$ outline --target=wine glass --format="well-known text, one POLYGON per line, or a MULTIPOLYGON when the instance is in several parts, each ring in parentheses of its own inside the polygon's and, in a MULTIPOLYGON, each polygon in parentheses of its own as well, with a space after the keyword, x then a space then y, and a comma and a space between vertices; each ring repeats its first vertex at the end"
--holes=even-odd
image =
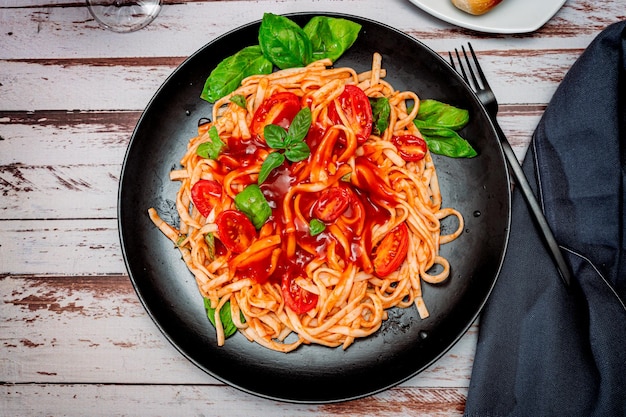
POLYGON ((130 32, 138 30, 144 27, 154 20, 159 13, 161 8, 161 0, 86 0, 87 5, 90 12, 96 21, 105 28, 117 32, 130 32))

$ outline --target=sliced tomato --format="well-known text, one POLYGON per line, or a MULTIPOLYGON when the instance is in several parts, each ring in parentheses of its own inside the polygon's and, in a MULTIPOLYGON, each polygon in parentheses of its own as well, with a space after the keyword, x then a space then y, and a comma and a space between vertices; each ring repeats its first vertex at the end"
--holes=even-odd
POLYGON ((427 151, 427 144, 423 139, 413 135, 392 136, 392 142, 397 149, 400 155, 404 160, 409 162, 423 159, 427 151))
POLYGON ((200 180, 194 184, 191 190, 191 197, 194 205, 201 214, 205 217, 207 217, 213 208, 221 202, 222 188, 218 181, 210 180, 200 180))
POLYGON ((317 304, 318 299, 318 295, 307 290, 296 284, 295 276, 289 273, 285 273, 282 278, 281 289, 286 304, 291 310, 297 314, 302 314, 307 312, 314 308, 317 304))
MULTIPOLYGON (((362 89, 354 85, 346 85, 342 94, 338 97, 338 101, 349 122, 349 126, 355 133, 359 144, 364 143, 371 135, 373 123, 372 109, 368 98, 362 89)), ((334 124, 343 124, 336 107, 334 103, 328 107, 328 116, 334 124)))
POLYGON ((378 276, 382 278, 397 270, 405 259, 408 251, 408 228, 405 223, 401 223, 389 232, 380 243, 375 250, 373 258, 374 273, 378 276))
POLYGON ((351 197, 351 191, 345 186, 340 185, 324 189, 313 208, 313 215, 320 220, 330 222, 335 220, 348 208, 351 197))
POLYGON ((255 112, 252 119, 251 130, 253 134, 262 136, 264 128, 267 124, 274 124, 282 127, 288 129, 295 116, 301 109, 301 105, 299 97, 293 93, 289 92, 280 92, 274 94, 264 101, 261 104, 255 112))
POLYGON ((218 237, 225 247, 235 253, 240 253, 249 247, 256 236, 256 230, 247 216, 241 212, 236 210, 226 210, 217 215, 216 222, 218 229, 218 237))

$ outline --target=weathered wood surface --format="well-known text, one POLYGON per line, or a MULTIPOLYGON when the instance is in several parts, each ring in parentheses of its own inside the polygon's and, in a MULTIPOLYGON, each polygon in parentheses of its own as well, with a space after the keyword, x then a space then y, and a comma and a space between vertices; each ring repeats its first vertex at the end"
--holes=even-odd
POLYGON ((299 416, 354 415, 388 416, 423 415, 437 416, 462 415, 478 331, 478 323, 433 366, 400 386, 361 400, 329 405, 297 405, 265 400, 235 390, 210 377, 186 360, 162 335, 142 307, 126 273, 119 243, 116 215, 117 188, 124 155, 135 123, 155 91, 184 59, 206 43, 247 22, 260 19, 263 12, 329 11, 354 14, 378 20, 418 38, 440 55, 471 40, 501 104, 500 120, 519 158, 523 158, 534 129, 553 92, 573 62, 603 28, 626 17, 623 1, 569 0, 553 19, 535 33, 520 35, 486 35, 459 28, 429 16, 405 0, 324 0, 306 3, 294 0, 167 1, 155 23, 134 34, 120 35, 99 29, 81 0, 0 0, 0 298, 0 416, 129 415, 299 416))

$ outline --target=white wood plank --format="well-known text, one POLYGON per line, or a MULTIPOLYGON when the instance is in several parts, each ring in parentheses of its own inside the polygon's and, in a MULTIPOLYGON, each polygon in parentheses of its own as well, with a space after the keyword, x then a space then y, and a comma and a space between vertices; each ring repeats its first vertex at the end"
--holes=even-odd
POLYGON ((316 405, 310 404, 292 404, 259 398, 244 394, 227 387, 198 385, 172 386, 80 385, 36 385, 3 386, 6 395, 0 398, 0 405, 8 415, 19 415, 25 417, 45 415, 64 416, 101 416, 105 417, 126 416, 191 416, 232 417, 266 416, 279 417, 318 417, 334 415, 341 416, 375 416, 396 417, 419 416, 428 417, 461 416, 466 396, 466 389, 454 389, 395 388, 363 399, 337 404, 316 405))
MULTIPOLYGON (((2 299, 0 306, 0 344, 3 348, 0 358, 0 380, 12 383, 39 382, 48 383, 192 384, 219 383, 185 359, 165 338, 151 321, 141 305, 127 277, 123 276, 61 277, 39 277, 7 276, 0 279, 0 292, 2 299)), ((477 336, 477 328, 475 324, 449 352, 423 372, 403 384, 407 387, 468 387, 474 348, 477 336)))
POLYGON ((143 110, 159 87, 176 67, 170 65, 136 66, 126 66, 123 61, 117 64, 114 61, 105 66, 91 65, 87 62, 64 63, 5 61, 0 63, 0 82, 3 86, 3 110, 25 110, 32 111, 40 109, 51 110, 96 110, 105 109, 122 110, 126 109, 143 110))
POLYGON ((86 217, 109 218, 115 217, 117 204, 117 190, 122 164, 108 165, 85 164, 75 165, 32 165, 14 164, 0 167, 0 188, 8 190, 0 210, 0 216, 20 219, 33 218, 82 218, 86 217))
POLYGON ((11 113, 0 110, 0 166, 23 165, 37 166, 74 165, 121 165, 130 138, 141 111, 131 112, 116 111, 112 112, 100 112, 60 111, 56 112, 44 111, 11 113))
POLYGON ((28 274, 75 275, 120 274, 126 273, 121 253, 117 230, 117 221, 113 219, 93 220, 87 219, 65 220, 45 220, 30 220, 0 221, 0 234, 2 241, 0 248, 0 273, 28 274))

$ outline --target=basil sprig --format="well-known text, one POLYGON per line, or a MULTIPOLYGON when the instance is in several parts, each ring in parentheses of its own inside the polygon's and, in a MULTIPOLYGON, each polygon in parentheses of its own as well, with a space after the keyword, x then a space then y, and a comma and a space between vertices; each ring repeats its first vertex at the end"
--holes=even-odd
POLYGON ((230 101, 238 106, 245 109, 246 107, 246 100, 244 96, 242 95, 235 95, 230 98, 230 101))
POLYGON ((334 18, 323 16, 315 16, 305 25, 303 29, 312 45, 312 61, 320 60, 327 58, 334 62, 347 50, 350 48, 357 38, 361 28, 360 24, 341 18, 334 18))
POLYGON ((225 146, 225 143, 221 139, 218 132, 216 127, 212 126, 208 131, 209 137, 209 141, 201 143, 197 148, 196 153, 200 156, 204 158, 217 159, 222 150, 225 146))
POLYGON ((303 29, 291 20, 283 16, 275 15, 271 13, 265 13, 262 20, 258 35, 259 44, 265 56, 279 68, 283 69, 297 67, 302 67, 311 61, 312 53, 312 45, 303 29))
MULTIPOLYGON (((227 301, 221 309, 219 314, 221 322, 223 327, 225 339, 231 336, 238 330, 232 319, 230 304, 230 301, 227 301)), ((213 325, 216 326, 215 319, 215 308, 212 308, 210 300, 208 298, 204 298, 204 305, 208 318, 213 325)), ((245 318, 241 314, 241 321, 245 323, 245 318)))
POLYGON ((263 134, 267 145, 276 150, 268 155, 262 164, 258 179, 259 184, 263 183, 268 177, 272 170, 283 164, 286 159, 292 162, 297 162, 308 158, 311 152, 309 146, 304 140, 310 128, 312 121, 311 110, 307 107, 303 107, 296 115, 287 130, 280 126, 272 124, 265 125, 263 134), (279 152, 282 149, 283 153, 279 152))
POLYGON ((304 66, 316 60, 327 58, 334 62, 354 43, 361 28, 359 24, 345 19, 322 16, 317 16, 313 18, 302 28, 289 18, 271 13, 265 13, 261 23, 258 35, 258 45, 249 46, 230 56, 221 61, 210 74, 206 81, 200 97, 212 103, 232 92, 238 87, 243 79, 251 75, 272 73, 273 65, 282 69, 286 68, 304 66))
POLYGON ((256 229, 260 229, 267 220, 272 214, 272 210, 260 188, 257 184, 250 184, 239 193, 236 195, 234 200, 236 208, 245 214, 249 218, 256 229))
POLYGON ((221 61, 211 72, 205 83, 202 91, 200 97, 205 100, 212 103, 225 96, 233 91, 240 86, 242 80, 248 76, 260 74, 270 74, 273 69, 273 64, 264 55, 259 45, 247 47, 221 61))
POLYGON ((389 125, 390 115, 391 111, 391 107, 388 98, 384 97, 380 97, 378 98, 369 98, 372 110, 373 122, 373 133, 380 136, 386 130, 389 125))
POLYGON ((418 113, 414 123, 421 133, 428 146, 429 150, 434 153, 455 158, 470 158, 476 156, 477 153, 468 141, 461 137, 457 132, 465 126, 469 121, 469 111, 454 107, 454 106, 431 99, 421 101, 418 113))
POLYGON ((321 233, 325 230, 326 226, 323 222, 316 218, 312 218, 309 224, 309 232, 311 236, 315 236, 321 233))

